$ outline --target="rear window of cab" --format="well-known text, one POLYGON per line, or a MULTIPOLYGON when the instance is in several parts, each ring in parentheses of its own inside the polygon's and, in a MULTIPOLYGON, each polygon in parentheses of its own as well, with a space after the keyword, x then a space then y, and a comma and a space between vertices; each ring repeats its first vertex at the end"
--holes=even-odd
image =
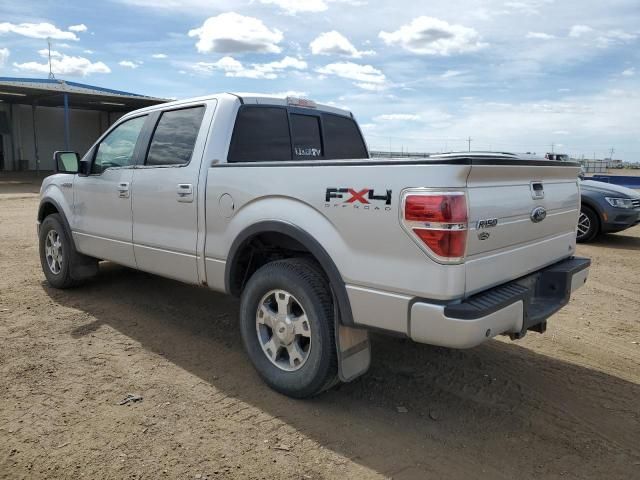
POLYGON ((344 159, 359 159, 368 158, 366 147, 356 122, 349 117, 323 112, 302 113, 298 111, 292 112, 287 107, 245 105, 239 110, 234 127, 227 162, 241 162, 344 159))

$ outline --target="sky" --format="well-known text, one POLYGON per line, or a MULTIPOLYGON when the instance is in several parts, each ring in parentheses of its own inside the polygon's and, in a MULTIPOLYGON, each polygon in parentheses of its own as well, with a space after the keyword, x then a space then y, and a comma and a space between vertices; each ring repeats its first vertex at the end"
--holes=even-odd
POLYGON ((32 1, 0 0, 0 76, 47 78, 46 37, 51 38, 53 70, 57 78, 166 98, 183 98, 228 91, 302 96, 351 110, 359 121, 371 149, 437 152, 467 150, 470 136, 472 150, 484 150, 545 153, 551 151, 590 158, 612 157, 640 163, 640 0, 464 0, 460 1, 286 0, 172 0, 32 1))

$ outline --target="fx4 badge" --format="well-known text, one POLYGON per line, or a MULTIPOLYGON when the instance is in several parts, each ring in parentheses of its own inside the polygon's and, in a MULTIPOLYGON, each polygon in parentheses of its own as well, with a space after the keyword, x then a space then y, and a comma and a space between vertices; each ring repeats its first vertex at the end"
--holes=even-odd
POLYGON ((364 188, 359 190, 347 187, 340 188, 327 188, 325 194, 325 207, 351 207, 356 209, 373 210, 380 210, 391 211, 392 190, 386 190, 386 193, 383 195, 375 193, 374 189, 364 188))

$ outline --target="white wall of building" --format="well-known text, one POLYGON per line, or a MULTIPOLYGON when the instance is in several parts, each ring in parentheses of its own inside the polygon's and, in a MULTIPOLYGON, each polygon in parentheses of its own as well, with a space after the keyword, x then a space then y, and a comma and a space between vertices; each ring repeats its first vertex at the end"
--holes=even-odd
MULTIPOLYGON (((60 107, 36 107, 36 136, 34 136, 32 107, 27 105, 13 105, 12 135, 3 135, 5 170, 13 170, 15 165, 20 168, 26 164, 30 170, 36 170, 36 144, 40 170, 53 170, 53 152, 57 150, 65 150, 64 125, 64 110, 60 107), (15 144, 10 143, 12 136, 15 144), (14 154, 17 161, 14 163, 14 154)), ((69 130, 70 150, 78 152, 82 156, 105 130, 122 115, 118 114, 91 110, 69 109, 69 130)), ((11 110, 9 104, 0 104, 0 111, 4 111, 11 119, 11 110)))

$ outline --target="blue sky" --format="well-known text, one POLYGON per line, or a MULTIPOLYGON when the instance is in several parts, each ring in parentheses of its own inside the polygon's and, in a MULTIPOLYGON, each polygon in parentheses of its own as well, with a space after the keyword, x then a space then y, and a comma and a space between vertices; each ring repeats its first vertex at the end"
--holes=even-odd
POLYGON ((45 37, 52 37, 55 77, 162 97, 181 98, 223 91, 294 93, 352 110, 363 126, 370 148, 435 151, 467 149, 466 137, 471 136, 473 149, 546 153, 550 150, 602 158, 614 147, 614 158, 640 162, 640 3, 636 0, 585 1, 573 0, 452 1, 292 0, 169 0, 37 1, 0 0, 0 76, 46 77, 45 37))

